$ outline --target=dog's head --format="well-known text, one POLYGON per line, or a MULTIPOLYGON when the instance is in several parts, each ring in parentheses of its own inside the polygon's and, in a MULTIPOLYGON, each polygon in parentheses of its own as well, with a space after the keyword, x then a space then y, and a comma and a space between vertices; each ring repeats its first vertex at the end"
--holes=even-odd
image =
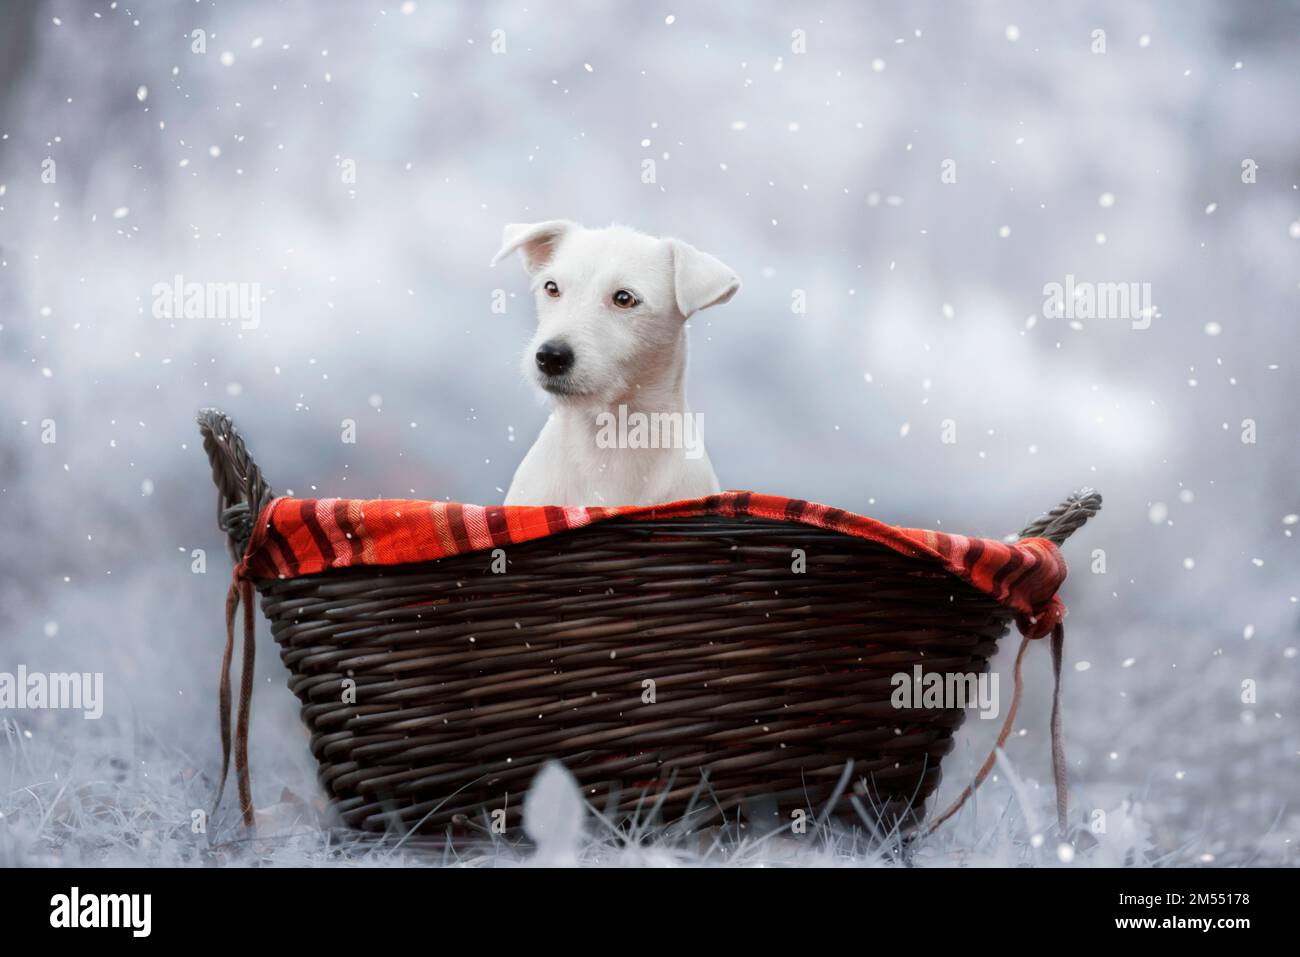
POLYGON ((639 387, 659 385, 680 364, 683 323, 696 311, 729 301, 741 286, 734 272, 719 260, 679 240, 656 238, 622 226, 590 230, 570 221, 559 220, 533 224, 511 224, 504 228, 503 244, 493 263, 519 250, 537 300, 538 329, 523 359, 524 375, 563 402, 607 403, 639 387))

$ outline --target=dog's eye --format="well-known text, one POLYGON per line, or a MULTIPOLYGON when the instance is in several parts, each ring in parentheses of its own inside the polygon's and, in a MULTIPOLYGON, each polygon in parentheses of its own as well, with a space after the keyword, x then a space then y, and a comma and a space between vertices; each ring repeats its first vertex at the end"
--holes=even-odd
POLYGON ((561 294, 558 286, 552 279, 544 284, 544 289, 549 297, 556 298, 561 294))
POLYGON ((626 290, 620 289, 615 292, 612 297, 612 301, 615 306, 624 309, 629 309, 641 303, 633 294, 626 290))

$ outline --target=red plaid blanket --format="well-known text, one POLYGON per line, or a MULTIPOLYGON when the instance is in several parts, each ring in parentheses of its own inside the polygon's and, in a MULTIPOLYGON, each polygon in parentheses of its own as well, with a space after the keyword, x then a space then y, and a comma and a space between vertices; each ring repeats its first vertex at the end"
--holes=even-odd
POLYGON ((520 543, 583 527, 609 518, 674 519, 706 515, 747 516, 801 523, 874 541, 910 557, 927 558, 1017 612, 1020 630, 1031 639, 1047 635, 1065 614, 1056 593, 1066 574, 1066 565, 1055 545, 1044 539, 1027 539, 1011 543, 918 529, 899 528, 843 510, 804 501, 733 490, 710 497, 651 506, 606 508, 481 506, 413 500, 275 499, 264 508, 236 573, 240 579, 292 578, 337 568, 419 562, 520 543))

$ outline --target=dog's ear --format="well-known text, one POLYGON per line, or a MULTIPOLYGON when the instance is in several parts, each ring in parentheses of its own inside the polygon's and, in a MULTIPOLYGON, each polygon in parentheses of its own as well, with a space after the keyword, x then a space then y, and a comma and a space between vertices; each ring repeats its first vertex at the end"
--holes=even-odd
POLYGON ((668 239, 673 263, 676 300, 679 311, 685 318, 702 309, 728 302, 740 288, 740 281, 732 269, 713 256, 698 250, 686 243, 675 239, 668 239))
POLYGON ((560 239, 569 231, 578 227, 575 223, 565 220, 553 220, 534 224, 509 224, 504 227, 501 247, 492 260, 494 265, 518 249, 522 254, 526 271, 531 275, 539 270, 550 260, 560 239))

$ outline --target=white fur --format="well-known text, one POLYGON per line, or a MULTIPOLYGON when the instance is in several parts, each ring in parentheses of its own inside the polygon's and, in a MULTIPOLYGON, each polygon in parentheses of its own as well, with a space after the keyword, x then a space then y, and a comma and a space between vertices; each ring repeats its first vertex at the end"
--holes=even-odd
POLYGON ((597 440, 603 411, 618 417, 620 404, 629 412, 689 415, 684 386, 687 353, 685 320, 697 310, 727 302, 739 288, 739 280, 723 262, 676 239, 660 239, 620 225, 591 230, 566 220, 507 225, 494 263, 519 250, 537 301, 538 329, 523 357, 523 376, 552 394, 555 409, 515 473, 505 504, 600 506, 652 504, 717 493, 720 487, 704 448, 689 455, 681 448, 601 448, 597 440), (540 372, 535 355, 543 343, 564 341, 574 352, 573 369, 558 382, 540 372), (626 311, 614 305, 613 295, 622 288, 632 293, 641 303, 626 311), (553 298, 544 290, 548 280, 557 283, 559 296, 553 298))

